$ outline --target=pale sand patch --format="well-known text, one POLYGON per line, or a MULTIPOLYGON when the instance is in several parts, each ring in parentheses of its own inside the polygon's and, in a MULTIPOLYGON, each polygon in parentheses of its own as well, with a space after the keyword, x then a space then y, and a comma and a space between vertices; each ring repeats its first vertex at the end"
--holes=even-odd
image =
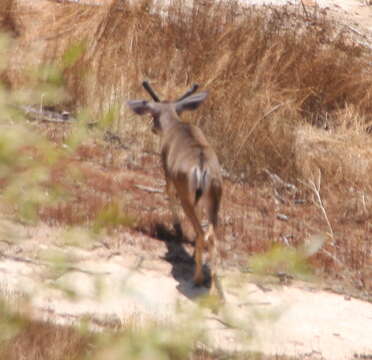
MULTIPOLYGON (((57 272, 53 265, 39 264, 36 256, 32 262, 23 262, 21 256, 28 257, 24 250, 18 261, 7 258, 0 261, 0 284, 8 293, 21 292, 29 296, 34 315, 42 319, 51 319, 57 322, 69 324, 74 323, 87 316, 95 320, 116 319, 122 323, 135 320, 136 326, 149 320, 165 323, 175 324, 188 314, 201 311, 197 321, 207 333, 210 346, 228 351, 254 350, 269 354, 305 355, 310 359, 322 358, 333 360, 351 359, 356 354, 372 354, 372 304, 340 295, 318 290, 315 285, 297 282, 290 286, 270 285, 265 289, 255 284, 249 275, 235 272, 225 272, 223 280, 228 303, 217 316, 207 309, 200 310, 197 304, 198 295, 206 293, 207 289, 194 287, 188 273, 176 279, 172 273, 172 265, 158 255, 167 250, 163 247, 151 257, 147 253, 143 258, 124 251, 114 257, 104 256, 103 250, 91 251, 76 248, 73 267, 57 272), (69 297, 64 289, 74 296, 69 297)), ((25 247, 32 243, 32 254, 38 254, 37 243, 45 249, 45 244, 40 239, 24 241, 25 247)), ((39 230, 34 232, 39 238, 43 232, 39 230)), ((68 247, 69 255, 73 254, 74 248, 68 247)), ((48 229, 44 227, 44 233, 50 235, 48 229)))

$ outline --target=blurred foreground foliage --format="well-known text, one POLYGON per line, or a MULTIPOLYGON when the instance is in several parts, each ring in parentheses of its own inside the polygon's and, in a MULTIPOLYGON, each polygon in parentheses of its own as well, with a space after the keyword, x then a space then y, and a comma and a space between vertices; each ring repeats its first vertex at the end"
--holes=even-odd
MULTIPOLYGON (((11 360, 21 359, 34 360, 82 360, 86 359, 97 360, 113 360, 120 359, 143 360, 174 360, 189 359, 194 343, 201 340, 204 336, 194 328, 189 327, 190 323, 180 324, 176 327, 162 326, 150 323, 139 328, 135 326, 127 327, 123 325, 117 329, 111 328, 108 321, 108 328, 103 332, 91 331, 83 320, 79 326, 69 326, 59 325, 52 322, 33 320, 24 314, 15 313, 1 300, 0 305, 0 358, 11 360)), ((19 299, 19 307, 23 299, 19 299)))
MULTIPOLYGON (((69 190, 84 180, 86 174, 71 160, 76 157, 81 145, 96 133, 87 128, 87 113, 83 111, 77 121, 66 135, 62 144, 51 141, 42 132, 36 122, 29 121, 20 107, 25 104, 38 104, 40 109, 53 107, 66 98, 63 81, 63 71, 75 63, 83 50, 83 45, 79 44, 70 48, 63 57, 63 64, 58 66, 49 65, 37 70, 28 68, 26 76, 33 79, 33 88, 15 92, 4 84, 0 84, 0 176, 2 216, 6 215, 28 225, 38 223, 41 209, 57 207, 64 203, 74 201, 75 192, 69 190), (57 174, 62 171, 63 182, 59 181, 57 174)), ((195 328, 191 328, 192 320, 176 328, 168 328, 164 326, 145 325, 140 329, 134 320, 129 329, 122 325, 116 330, 107 330, 102 333, 93 333, 84 326, 84 321, 77 327, 62 326, 51 323, 34 320, 28 316, 32 300, 28 295, 9 293, 2 289, 0 300, 0 359, 46 359, 51 360, 64 359, 144 359, 159 360, 188 358, 195 340, 203 338, 195 328)), ((68 229, 61 235, 68 244, 75 245, 90 238, 94 239, 97 235, 119 226, 131 226, 134 220, 123 212, 123 203, 109 200, 94 213, 95 217, 84 219, 86 227, 68 229)), ((39 260, 52 266, 47 278, 56 280, 68 271, 74 268, 74 259, 62 252, 48 252, 39 256, 39 260)), ((96 132, 110 127, 118 113, 114 108, 101 116, 96 132)), ((0 63, 3 70, 7 61, 5 57, 6 47, 10 46, 10 39, 3 34, 0 38, 0 63)), ((78 300, 73 290, 52 281, 50 287, 63 291, 72 300, 78 300)), ((97 281, 97 296, 99 296, 99 282, 97 281)), ((112 327, 108 321, 108 328, 112 327)))
MULTIPOLYGON (((100 116, 99 126, 92 130, 88 128, 89 114, 82 109, 78 114, 77 121, 69 125, 69 129, 64 132, 62 143, 51 141, 40 129, 38 121, 29 121, 26 117, 23 105, 40 108, 40 113, 45 109, 52 109, 69 98, 64 88, 63 73, 79 59, 84 51, 84 43, 77 43, 68 48, 57 65, 50 64, 32 68, 25 69, 24 77, 29 79, 27 88, 13 90, 4 83, 0 83, 0 184, 2 192, 1 202, 8 207, 9 214, 13 212, 20 220, 30 224, 38 221, 41 209, 47 209, 44 213, 44 219, 49 209, 56 209, 73 200, 77 196, 75 188, 78 184, 86 181, 86 176, 77 163, 72 161, 76 158, 81 145, 95 137, 110 126, 118 113, 112 108, 100 116), (59 179, 56 173, 61 173, 59 179)), ((92 229, 96 232, 104 229, 106 224, 111 227, 123 225, 128 226, 133 222, 123 213, 122 205, 109 201, 109 205, 102 205, 88 217, 82 218, 81 222, 93 225, 92 229), (97 214, 97 220, 93 219, 97 214)), ((5 35, 0 35, 0 71, 5 71, 8 60, 6 55, 11 44, 11 39, 5 35)), ((63 129, 64 124, 55 124, 63 129)))

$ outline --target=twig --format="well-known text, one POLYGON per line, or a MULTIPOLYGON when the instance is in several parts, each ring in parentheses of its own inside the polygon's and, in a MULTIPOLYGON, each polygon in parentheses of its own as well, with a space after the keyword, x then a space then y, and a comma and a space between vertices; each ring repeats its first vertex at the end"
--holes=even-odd
POLYGON ((262 118, 259 118, 254 124, 251 128, 249 132, 246 136, 245 139, 245 143, 247 140, 253 132, 260 122, 268 117, 274 112, 284 105, 284 103, 281 103, 276 105, 262 116, 262 118))
POLYGON ((354 41, 361 46, 362 46, 369 49, 367 50, 372 50, 372 48, 371 44, 370 44, 367 36, 355 28, 347 24, 340 23, 340 25, 349 30, 355 34, 366 40, 367 41, 362 41, 355 39, 352 40, 354 41))
POLYGON ((276 174, 274 174, 267 169, 264 169, 264 173, 266 173, 270 179, 272 183, 273 187, 273 191, 275 198, 277 198, 281 203, 286 204, 287 202, 283 195, 284 195, 283 192, 286 192, 286 195, 293 195, 299 192, 296 186, 290 183, 287 183, 276 174))
POLYGON ((28 105, 22 105, 18 107, 18 108, 25 113, 26 116, 32 120, 36 120, 41 121, 59 123, 67 123, 74 122, 77 120, 71 116, 69 112, 62 112, 61 114, 57 112, 46 110, 41 108, 37 109, 32 106, 28 105))
POLYGON ((79 272, 90 275, 98 276, 99 275, 109 275, 112 273, 110 272, 97 272, 80 268, 75 266, 68 266, 65 270, 62 275, 63 275, 68 272, 72 271, 79 272))
MULTIPOLYGON (((256 128, 260 122, 268 117, 274 112, 284 105, 284 103, 281 103, 276 105, 255 122, 248 133, 245 137, 243 142, 242 143, 242 144, 246 144, 249 138, 256 128)), ((238 159, 243 146, 241 146, 240 149, 238 149, 235 159, 238 159)))
POLYGON ((265 305, 272 305, 272 303, 270 302, 246 302, 238 304, 238 307, 250 306, 265 305))
POLYGON ((264 285, 257 282, 257 283, 254 284, 262 291, 266 293, 267 292, 273 291, 272 290, 272 289, 268 287, 264 286, 264 285))
POLYGON ((334 233, 330 222, 328 217, 323 203, 320 194, 321 176, 321 172, 319 168, 318 171, 318 178, 317 183, 316 185, 314 181, 308 179, 308 183, 301 181, 304 185, 310 188, 314 193, 317 199, 319 208, 320 208, 323 215, 325 219, 329 229, 331 237, 334 238, 334 233))
POLYGON ((210 320, 214 320, 220 323, 226 327, 227 328, 233 329, 237 329, 241 330, 241 328, 239 328, 239 327, 225 321, 217 317, 211 316, 207 316, 206 319, 210 320))
POLYGON ((282 106, 285 104, 283 103, 279 103, 281 104, 278 104, 275 106, 270 110, 266 113, 264 115, 262 119, 265 119, 266 118, 282 106))
POLYGON ((58 3, 68 3, 80 5, 86 6, 101 7, 104 5, 102 4, 101 4, 97 1, 92 1, 74 0, 48 0, 50 1, 58 3))
POLYGON ((142 190, 152 193, 164 193, 164 190, 145 186, 139 184, 135 184, 134 186, 139 189, 142 190))
POLYGON ((274 185, 278 185, 281 187, 294 192, 297 192, 298 190, 295 185, 286 182, 282 179, 276 174, 271 173, 268 169, 264 169, 264 171, 269 177, 274 185))
POLYGON ((278 192, 278 191, 275 187, 273 190, 275 198, 277 198, 282 204, 286 204, 287 202, 278 192))
MULTIPOLYGON (((304 185, 309 187, 314 192, 316 197, 318 201, 318 205, 321 210, 324 217, 327 223, 332 239, 334 238, 334 233, 330 222, 321 198, 320 194, 321 174, 320 169, 318 169, 319 171, 318 180, 316 185, 314 181, 309 180, 309 184, 306 183, 301 181, 304 185)), ((331 253, 327 250, 323 248, 320 250, 326 255, 329 257, 339 265, 343 266, 343 264, 335 255, 331 253)))
MULTIPOLYGON (((0 252, 0 257, 11 260, 19 262, 22 262, 34 265, 43 266, 48 266, 52 267, 54 263, 50 262, 45 262, 37 261, 27 258, 10 255, 7 255, 2 252, 0 252)), ((91 275, 108 275, 111 273, 109 272, 96 272, 84 269, 74 266, 69 266, 64 269, 64 270, 63 274, 61 276, 67 272, 72 271, 80 272, 83 273, 91 275)))
POLYGON ((308 13, 306 9, 306 7, 303 1, 304 0, 301 0, 301 4, 307 19, 309 19, 310 18, 308 13))
POLYGON ((338 258, 327 250, 323 248, 322 247, 322 252, 328 256, 337 263, 337 264, 342 266, 343 264, 338 258))
POLYGON ((0 257, 11 260, 19 262, 22 262, 34 265, 42 266, 46 266, 48 265, 47 263, 39 262, 33 260, 28 258, 21 257, 10 255, 4 254, 4 253, 0 251, 0 257))
POLYGON ((346 27, 353 32, 364 38, 366 37, 365 35, 353 27, 347 24, 345 24, 345 28, 346 27))
MULTIPOLYGON (((17 108, 24 112, 26 117, 31 120, 46 122, 59 123, 57 124, 66 123, 70 124, 79 121, 68 112, 64 111, 61 113, 55 111, 45 110, 42 106, 38 109, 30 105, 24 105, 17 107, 17 108)), ((123 149, 128 150, 129 148, 125 143, 123 139, 118 135, 109 130, 105 130, 103 138, 106 142, 114 143, 118 146, 123 149)), ((92 128, 99 125, 98 121, 85 124, 88 128, 92 128)))

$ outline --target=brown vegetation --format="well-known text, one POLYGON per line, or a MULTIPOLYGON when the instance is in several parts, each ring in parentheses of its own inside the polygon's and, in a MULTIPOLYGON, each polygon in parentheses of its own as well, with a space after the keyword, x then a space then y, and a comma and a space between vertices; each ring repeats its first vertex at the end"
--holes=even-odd
MULTIPOLYGON (((109 128, 119 135, 127 148, 104 144, 101 140, 85 143, 56 163, 46 187, 56 184, 69 191, 69 198, 55 204, 42 206, 39 211, 42 220, 52 224, 93 224, 109 210, 117 215, 114 227, 126 226, 132 222, 117 210, 123 208, 136 222, 135 229, 158 237, 157 223, 170 223, 165 198, 136 188, 137 184, 158 188, 161 174, 153 155, 138 155, 138 149, 152 150, 154 141, 146 123, 129 115, 124 103, 129 98, 145 96, 139 83, 148 78, 164 96, 181 93, 193 82, 199 82, 210 94, 205 106, 185 119, 198 124, 207 135, 229 175, 226 180, 222 216, 224 245, 221 251, 227 264, 244 265, 248 254, 266 250, 276 243, 296 247, 314 233, 325 233, 325 247, 310 260, 320 272, 341 280, 368 295, 372 288, 371 248, 372 228, 372 162, 371 113, 372 77, 369 52, 323 16, 310 19, 294 8, 244 8, 235 1, 194 1, 190 8, 181 1, 174 1, 170 7, 161 11, 151 1, 125 2, 113 0, 109 5, 94 7, 43 0, 33 2, 8 0, 0 5, 0 26, 13 37, 10 61, 1 77, 11 89, 33 86, 34 77, 24 75, 22 69, 56 62, 62 71, 68 94, 63 103, 56 105, 78 112, 87 107, 93 122, 109 109, 118 108, 120 116, 113 118, 109 128), (84 50, 76 62, 68 63, 63 55, 72 46, 84 50), (276 174, 296 186, 287 188, 267 175, 276 174), (76 181, 68 173, 78 171, 76 181)), ((58 145, 62 145, 71 130, 69 126, 62 130, 54 125, 43 126, 39 129, 58 145)), ((90 134, 97 139, 97 131, 90 134)))
MULTIPOLYGON (((70 97, 69 107, 86 106, 95 114, 116 105, 122 106, 125 99, 139 93, 141 79, 148 78, 167 95, 184 88, 192 81, 201 83, 211 94, 207 105, 198 116, 200 124, 218 146, 220 159, 228 170, 244 174, 249 181, 261 176, 266 167, 288 179, 303 171, 294 160, 297 126, 303 121, 329 130, 324 136, 330 143, 344 121, 346 110, 350 121, 342 131, 347 137, 350 133, 366 131, 370 123, 372 77, 368 63, 370 57, 360 45, 353 43, 345 33, 339 31, 326 19, 320 16, 310 21, 297 12, 289 9, 270 9, 244 8, 236 2, 195 1, 191 8, 178 1, 160 13, 152 1, 142 1, 132 5, 113 0, 109 6, 93 7, 39 1, 48 5, 41 18, 36 4, 31 12, 29 3, 13 4, 7 20, 25 29, 18 38, 12 58, 17 67, 11 66, 7 75, 12 85, 19 86, 25 81, 19 77, 19 65, 34 64, 61 61, 62 55, 71 46, 80 43, 85 50, 84 55, 74 64, 65 68, 64 75, 70 97)), ((121 119, 114 124, 115 129, 129 139, 133 136, 144 137, 132 126, 136 121, 129 117, 126 108, 121 108, 121 119)), ((365 183, 371 183, 369 176, 365 183)))
POLYGON ((12 360, 26 359, 31 360, 67 360, 82 359, 84 355, 88 354, 92 339, 88 338, 93 336, 84 335, 76 329, 72 327, 60 326, 47 322, 31 321, 27 321, 22 327, 18 334, 7 341, 1 343, 0 358, 12 360))
MULTIPOLYGON (((207 106, 198 113, 199 123, 218 147, 220 157, 227 170, 242 174, 250 181, 262 176, 263 169, 267 168, 287 178, 296 176, 303 171, 294 160, 297 126, 303 121, 329 130, 324 137, 331 142, 335 131, 366 131, 370 120, 372 75, 369 70, 369 58, 362 47, 352 42, 348 36, 322 17, 307 20, 298 13, 288 9, 263 8, 243 8, 235 1, 226 2, 196 1, 191 8, 176 1, 159 15, 152 1, 142 1, 132 5, 113 0, 110 6, 88 7, 70 4, 63 5, 46 2, 54 20, 52 24, 44 9, 42 19, 38 10, 26 16, 28 4, 14 4, 8 18, 20 28, 25 27, 15 45, 12 63, 18 64, 9 68, 8 77, 15 87, 25 82, 19 76, 19 64, 59 61, 68 47, 80 43, 86 52, 74 65, 65 67, 64 76, 70 96, 69 104, 74 108, 81 105, 89 107, 93 114, 116 105, 123 106, 125 99, 140 94, 140 81, 148 77, 166 95, 183 90, 191 82, 200 82, 211 94, 207 106), (346 110, 348 114, 347 128, 340 130, 340 123, 344 123, 346 110)), ((138 121, 129 117, 126 108, 121 108, 121 119, 114 125, 126 138, 147 136, 134 128, 133 123, 138 121)))
MULTIPOLYGON (((140 82, 147 77, 164 96, 183 91, 190 82, 199 82, 211 93, 205 106, 185 120, 199 119, 198 123, 215 147, 222 163, 234 179, 248 180, 251 185, 237 186, 230 183, 225 202, 225 237, 249 252, 267 248, 281 237, 285 228, 291 244, 296 245, 315 232, 327 233, 330 240, 327 246, 335 258, 324 257, 324 264, 366 269, 358 277, 363 285, 370 271, 370 250, 372 201, 371 140, 370 134, 372 77, 369 52, 320 14, 310 20, 297 9, 266 7, 260 9, 240 6, 237 2, 194 1, 190 7, 177 0, 168 8, 158 9, 151 0, 132 4, 113 1, 107 5, 96 7, 42 0, 34 3, 9 1, 1 10, 2 25, 16 37, 11 50, 11 62, 4 73, 9 85, 16 89, 30 84, 20 71, 21 67, 56 62, 63 71, 69 96, 63 105, 77 111, 84 105, 92 115, 98 116, 103 111, 118 106, 120 115, 108 124, 133 149, 152 148, 152 138, 145 122, 131 117, 124 106, 125 99, 144 95, 140 82), (297 185, 299 190, 288 199, 278 198, 252 185, 268 178, 266 169, 297 185), (76 62, 66 63, 65 51, 78 44, 84 50, 76 62), (277 211, 285 212, 296 219, 292 225, 277 219, 277 211), (298 198, 306 199, 306 205, 294 205, 298 198), (241 206, 242 216, 234 211, 234 203, 241 206)), ((133 189, 133 180, 116 181, 123 165, 129 170, 142 170, 154 175, 154 164, 144 157, 135 169, 122 154, 124 150, 105 149, 100 145, 91 144, 79 147, 73 163, 83 159, 104 166, 105 170, 83 165, 80 171, 84 180, 67 186, 77 192, 75 198, 57 206, 44 208, 40 212, 42 219, 51 223, 69 223, 92 222, 99 213, 113 202, 117 202, 116 195, 124 190, 127 209, 136 201, 149 195, 133 189), (114 166, 108 173, 107 165, 114 166)), ((68 182, 67 169, 59 163, 60 170, 54 176, 68 182)), ((52 130, 55 138, 59 131, 52 130)), ((139 223, 145 222, 140 214, 139 223)))
POLYGON ((68 360, 91 359, 99 360, 112 359, 146 359, 151 358, 177 360, 187 359, 192 360, 215 360, 228 358, 238 360, 289 360, 293 358, 284 355, 268 356, 258 353, 231 354, 220 351, 214 353, 203 348, 197 349, 191 352, 185 351, 186 347, 174 339, 163 339, 153 332, 142 334, 126 329, 122 329, 118 332, 106 332, 105 336, 99 337, 100 334, 70 326, 57 325, 51 322, 44 322, 26 319, 22 319, 23 323, 21 330, 14 336, 1 342, 0 353, 0 359, 15 360, 25 359, 30 360, 68 360))

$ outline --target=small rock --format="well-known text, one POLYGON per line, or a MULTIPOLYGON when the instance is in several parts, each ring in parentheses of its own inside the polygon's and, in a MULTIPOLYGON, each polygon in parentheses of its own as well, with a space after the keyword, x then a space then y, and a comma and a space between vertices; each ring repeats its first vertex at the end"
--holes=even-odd
POLYGON ((277 214, 277 216, 276 216, 278 220, 284 221, 288 221, 288 219, 289 219, 287 215, 283 214, 279 213, 281 214, 277 214))

